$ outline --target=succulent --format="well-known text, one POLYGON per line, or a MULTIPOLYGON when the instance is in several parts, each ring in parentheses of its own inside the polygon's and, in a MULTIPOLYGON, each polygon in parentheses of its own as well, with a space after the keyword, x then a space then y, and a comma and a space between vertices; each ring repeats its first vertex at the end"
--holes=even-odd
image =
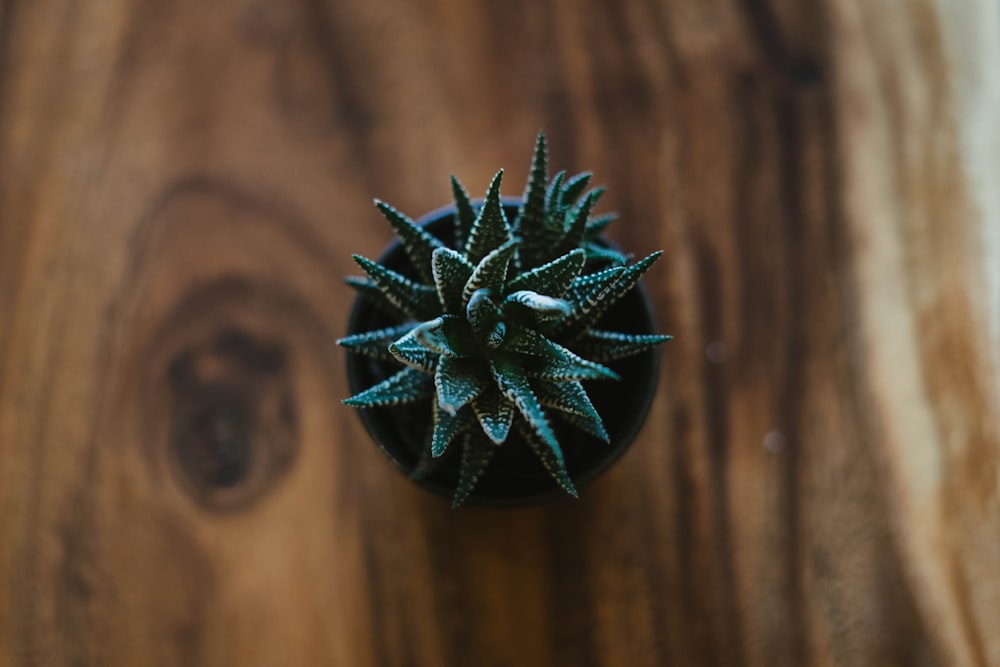
POLYGON ((614 215, 591 215, 604 189, 589 189, 590 172, 569 177, 561 171, 548 181, 546 137, 539 132, 526 188, 517 216, 508 220, 499 195, 503 171, 497 172, 482 203, 473 202, 455 176, 451 180, 456 209, 452 244, 439 239, 387 204, 376 200, 376 206, 396 231, 413 269, 413 279, 361 256, 353 256, 368 277, 348 279, 348 283, 399 323, 389 327, 349 336, 337 342, 353 352, 403 366, 388 378, 343 402, 361 408, 402 404, 433 397, 426 448, 416 475, 429 469, 449 448, 460 447, 461 457, 453 507, 467 499, 495 453, 514 428, 562 489, 576 496, 552 422, 554 416, 606 442, 609 436, 581 381, 619 379, 604 363, 638 353, 667 340, 669 336, 627 334, 593 328, 610 306, 629 291, 660 255, 659 251, 631 265, 626 257, 597 240, 614 215))

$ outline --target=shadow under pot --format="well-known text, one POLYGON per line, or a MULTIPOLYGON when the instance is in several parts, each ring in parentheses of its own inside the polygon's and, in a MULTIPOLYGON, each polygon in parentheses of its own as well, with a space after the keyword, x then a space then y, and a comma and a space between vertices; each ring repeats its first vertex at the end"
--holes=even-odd
MULTIPOLYGON (((604 422, 610 444, 556 419, 550 420, 564 454, 566 469, 577 487, 607 470, 632 444, 648 414, 657 386, 659 371, 659 352, 655 347, 630 357, 604 364, 620 376, 621 381, 607 380, 583 381, 588 395, 604 422)), ((403 473, 430 491, 451 498, 458 483, 460 447, 450 446, 431 471, 416 473, 432 427, 432 398, 403 405, 357 409, 360 419, 373 440, 403 473)), ((465 504, 511 506, 535 503, 566 495, 514 428, 496 452, 465 504)), ((595 327, 633 334, 655 334, 656 328, 650 301, 640 283, 611 306, 595 327)), ((402 365, 383 362, 347 351, 347 374, 352 396, 397 373, 402 365)), ((395 325, 400 323, 360 296, 355 301, 349 321, 348 336, 395 325)), ((434 237, 452 246, 455 206, 446 206, 422 216, 417 222, 434 237)), ((378 258, 379 263, 412 279, 416 275, 398 239, 378 258)), ((504 198, 503 204, 508 220, 515 221, 521 199, 504 198)), ((602 244, 614 247, 602 237, 602 244)), ((596 270, 589 264, 585 272, 596 270)))

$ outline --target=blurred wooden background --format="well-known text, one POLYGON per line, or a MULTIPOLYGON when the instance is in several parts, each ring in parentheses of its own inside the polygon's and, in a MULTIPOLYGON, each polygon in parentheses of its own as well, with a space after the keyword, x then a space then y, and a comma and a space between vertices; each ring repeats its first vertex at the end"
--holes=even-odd
POLYGON ((31 0, 0 5, 0 665, 763 665, 1000 666, 1000 74, 1000 7, 988 0, 691 0, 515 2, 268 0, 31 0), (646 280, 667 333, 660 394, 638 443, 612 471, 571 498, 524 510, 457 510, 406 481, 371 446, 354 413, 338 402, 347 392, 340 349, 352 294, 342 283, 353 251, 375 256, 391 236, 370 201, 381 196, 414 216, 446 202, 450 172, 480 195, 496 167, 507 167, 505 194, 520 194, 537 129, 548 130, 556 168, 593 169, 621 218, 611 236, 638 255, 663 247, 668 255, 646 280), (213 437, 236 446, 236 475, 198 454, 213 437), (198 414, 206 395, 254 407, 249 417, 198 414))

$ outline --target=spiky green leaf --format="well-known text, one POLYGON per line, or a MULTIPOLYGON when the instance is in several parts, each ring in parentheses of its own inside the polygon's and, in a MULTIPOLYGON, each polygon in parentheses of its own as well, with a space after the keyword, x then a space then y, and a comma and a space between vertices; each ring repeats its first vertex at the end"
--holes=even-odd
POLYGON ((565 172, 561 171, 555 177, 544 194, 543 212, 540 221, 534 220, 519 233, 524 240, 518 254, 519 264, 522 269, 529 270, 547 262, 554 257, 553 252, 564 232, 562 221, 565 211, 558 203, 562 192, 561 185, 565 176, 565 172))
POLYGON ((434 419, 431 444, 430 448, 432 457, 436 458, 441 456, 458 433, 468 427, 470 418, 464 413, 451 414, 435 403, 434 410, 434 419))
POLYGON ((617 219, 617 214, 612 212, 592 217, 588 220, 585 229, 584 238, 591 240, 596 239, 606 228, 610 223, 617 219))
POLYGON ((464 503, 472 492, 495 453, 496 449, 486 438, 479 434, 471 433, 463 436, 462 445, 462 457, 459 472, 458 484, 451 505, 453 509, 458 507, 464 503))
POLYGON ((557 382, 594 379, 606 379, 619 380, 620 378, 615 372, 600 364, 584 359, 564 348, 564 358, 532 357, 524 360, 524 372, 530 377, 557 382))
POLYGON ((448 357, 441 357, 434 378, 434 383, 440 408, 450 414, 455 414, 463 407, 468 404, 492 386, 486 364, 482 361, 471 359, 455 359, 448 357))
POLYGON ((470 262, 477 263, 491 251, 499 247, 511 239, 511 232, 500 200, 500 189, 503 173, 502 168, 496 175, 492 181, 483 205, 474 223, 465 248, 465 253, 470 262))
POLYGON ((514 237, 497 248, 491 251, 479 262, 474 271, 465 284, 462 294, 463 300, 467 302, 475 291, 485 289, 498 294, 502 292, 507 279, 509 266, 520 240, 514 237))
POLYGON ((559 411, 555 413, 558 418, 591 435, 607 443, 610 443, 610 437, 601 421, 566 412, 559 411))
POLYGON ((512 313, 517 314, 526 310, 530 311, 538 322, 544 322, 558 319, 565 316, 571 312, 571 305, 564 300, 550 297, 528 290, 520 290, 505 297, 502 307, 505 314, 512 313))
POLYGON ((564 457, 561 449, 557 442, 548 441, 525 421, 517 420, 516 425, 517 431, 529 446, 551 476, 561 488, 574 497, 579 497, 567 470, 564 457))
POLYGON ((432 271, 435 285, 441 306, 447 314, 459 315, 463 312, 464 304, 462 293, 463 287, 472 275, 476 267, 468 262, 462 254, 451 249, 442 247, 434 251, 432 258, 432 271))
POLYGON ((476 217, 476 213, 467 192, 456 177, 452 174, 451 179, 452 190, 456 208, 456 213, 454 217, 456 248, 460 251, 464 251, 467 242, 476 217))
POLYGON ((433 430, 429 429, 425 439, 425 445, 421 449, 420 456, 416 465, 409 475, 412 480, 421 480, 426 478, 435 472, 440 468, 442 463, 450 457, 446 456, 435 458, 431 453, 433 430))
POLYGON ((545 219, 546 186, 547 174, 547 147, 544 132, 539 132, 537 137, 528 181, 524 193, 518 217, 518 233, 524 240, 525 246, 533 247, 542 239, 545 219))
POLYGON ((513 326, 506 337, 502 348, 507 351, 536 356, 563 359, 563 348, 545 337, 533 329, 521 326, 513 326))
POLYGON ((378 286, 375 282, 367 278, 356 276, 349 276, 344 279, 346 284, 356 291, 361 298, 395 321, 406 320, 412 316, 394 304, 378 286))
POLYGON ((573 280, 577 278, 582 270, 586 259, 586 252, 582 249, 576 249, 550 262, 518 276, 508 284, 507 289, 510 292, 529 290, 549 297, 560 298, 565 294, 573 280))
POLYGON ((420 344, 429 350, 443 356, 452 357, 467 357, 475 355, 478 350, 469 324, 461 317, 449 315, 445 315, 423 323, 415 328, 412 333, 420 344))
POLYGON ((559 254, 571 251, 579 246, 583 240, 585 230, 588 217, 597 198, 594 192, 589 193, 580 206, 574 208, 570 215, 567 218, 567 225, 566 232, 560 242, 557 252, 559 254))
MULTIPOLYGON (((599 186, 594 188, 587 193, 587 196, 592 198, 592 205, 596 205, 600 200, 606 192, 606 188, 603 186, 599 186)), ((582 200, 574 205, 578 207, 582 205, 582 200)))
POLYGON ((551 449, 558 451, 559 445, 541 405, 520 365, 508 359, 501 358, 490 362, 490 367, 497 386, 505 399, 516 406, 519 412, 531 426, 532 430, 540 436, 551 449))
POLYGON ((404 276, 360 255, 354 255, 354 259, 375 283, 387 299, 395 306, 407 314, 419 320, 429 319, 440 311, 439 300, 435 289, 427 285, 423 285, 410 280, 404 276))
POLYGON ((624 254, 605 246, 595 242, 586 242, 581 246, 586 252, 587 260, 599 263, 607 263, 619 265, 624 265, 630 260, 631 255, 624 254))
POLYGON ((589 329, 573 344, 573 348, 584 357, 597 362, 605 362, 627 357, 640 353, 672 338, 668 335, 655 335, 651 334, 641 335, 589 329))
POLYGON ((394 358, 388 349, 389 345, 407 333, 417 325, 414 321, 399 325, 347 336, 338 340, 337 344, 358 354, 385 361, 393 360, 394 358))
POLYGON ((582 275, 572 281, 570 288, 571 294, 585 293, 590 290, 613 285, 614 281, 620 276, 625 267, 609 267, 599 271, 582 275))
POLYGON ((639 280, 663 253, 659 250, 636 263, 625 267, 610 289, 605 291, 590 305, 581 309, 575 309, 571 315, 557 325, 558 332, 568 340, 572 340, 583 334, 587 329, 595 325, 608 309, 637 284, 639 280))
POLYGON ((424 282, 432 282, 431 267, 431 256, 437 248, 443 247, 441 241, 429 234, 410 219, 385 202, 376 199, 375 204, 396 232, 408 257, 417 273, 424 282))
POLYGON ((498 445, 503 444, 506 440, 510 430, 514 414, 514 406, 494 386, 485 391, 472 402, 472 407, 481 426, 483 431, 492 442, 498 445))
POLYGON ((429 374, 435 373, 438 364, 439 354, 428 349, 422 344, 415 333, 417 326, 409 331, 388 346, 388 350, 394 359, 406 365, 429 374))
POLYGON ((562 169, 552 180, 546 194, 546 217, 544 226, 548 234, 544 237, 542 241, 551 241, 565 230, 564 218, 567 207, 562 204, 563 190, 563 183, 567 173, 562 169))
POLYGON ((542 405, 548 407, 565 412, 596 420, 600 423, 601 418, 594 407, 586 391, 581 383, 577 381, 559 382, 552 382, 541 380, 533 380, 531 385, 542 405))
POLYGON ((604 298, 614 290, 626 267, 616 266, 591 274, 581 276, 573 281, 566 295, 566 299, 571 305, 570 313, 562 319, 547 328, 557 335, 561 335, 572 325, 582 320, 590 312, 599 305, 604 298))
POLYGON ((561 199, 562 205, 570 206, 574 204, 580 197, 589 183, 592 177, 591 172, 584 172, 575 175, 568 180, 563 188, 561 199))
POLYGON ((566 300, 570 302, 574 315, 580 316, 595 305, 608 293, 613 289, 624 268, 620 266, 614 266, 591 274, 583 275, 573 280, 565 296, 566 300))
POLYGON ((372 407, 394 405, 416 401, 430 396, 433 390, 433 383, 429 376, 416 369, 407 367, 385 380, 362 392, 343 401, 344 404, 356 407, 372 407))

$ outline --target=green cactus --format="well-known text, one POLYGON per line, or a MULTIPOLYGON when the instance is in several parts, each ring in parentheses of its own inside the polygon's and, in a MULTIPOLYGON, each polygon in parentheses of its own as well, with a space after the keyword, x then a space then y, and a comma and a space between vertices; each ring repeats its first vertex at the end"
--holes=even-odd
POLYGON ((569 178, 562 171, 548 182, 546 136, 539 132, 527 187, 517 216, 508 221, 499 195, 503 171, 496 174, 481 205, 475 205, 456 178, 451 179, 456 206, 454 247, 448 246, 387 204, 377 201, 376 205, 395 230, 417 274, 414 280, 358 255, 353 256, 368 278, 350 278, 347 283, 399 321, 399 325, 342 338, 337 343, 354 352, 404 366, 384 381, 344 401, 348 406, 363 407, 394 405, 434 397, 426 455, 418 468, 425 470, 454 443, 461 447, 459 479, 453 500, 454 508, 466 500, 494 454, 514 427, 562 489, 577 496, 550 420, 553 415, 607 442, 608 434, 581 381, 619 378, 602 363, 640 353, 670 338, 663 335, 634 335, 593 329, 600 318, 615 301, 628 292, 662 253, 654 253, 637 263, 597 242, 598 237, 614 215, 590 216, 603 189, 587 190, 591 176, 588 172, 569 178))

